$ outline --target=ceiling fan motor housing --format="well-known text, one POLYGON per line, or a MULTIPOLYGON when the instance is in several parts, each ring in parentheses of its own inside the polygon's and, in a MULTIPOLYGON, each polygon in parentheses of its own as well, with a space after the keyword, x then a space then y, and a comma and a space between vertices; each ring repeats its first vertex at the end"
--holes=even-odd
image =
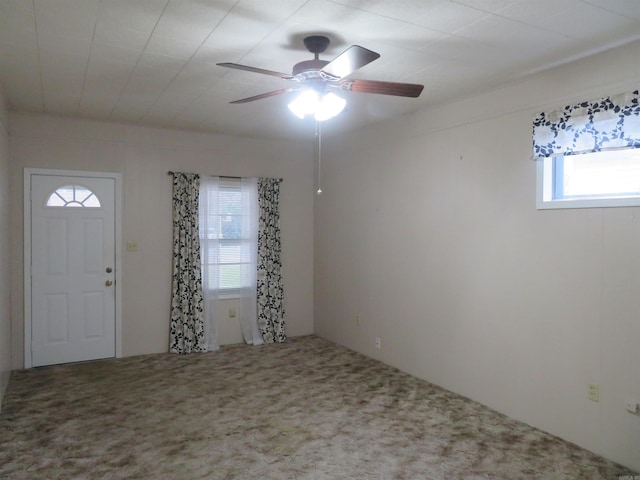
MULTIPOLYGON (((309 72, 317 72, 329 63, 329 61, 319 60, 319 54, 325 51, 330 42, 329 37, 318 35, 308 36, 303 40, 306 48, 312 53, 313 53, 315 58, 313 60, 303 61, 298 63, 293 67, 292 74, 296 76, 302 73, 309 72)), ((314 78, 318 76, 312 73, 308 75, 303 75, 307 78, 314 78)))
POLYGON ((303 41, 306 47, 310 52, 315 54, 317 59, 317 54, 324 52, 330 43, 330 39, 325 36, 317 35, 306 37, 303 41))
POLYGON ((294 65, 292 72, 294 76, 307 72, 317 72, 327 65, 329 61, 314 59, 300 62, 294 65))

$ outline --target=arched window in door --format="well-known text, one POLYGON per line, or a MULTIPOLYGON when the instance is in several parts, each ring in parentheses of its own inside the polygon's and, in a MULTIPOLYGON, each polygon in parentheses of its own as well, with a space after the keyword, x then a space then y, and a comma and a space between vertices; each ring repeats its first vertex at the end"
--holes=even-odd
POLYGON ((53 207, 78 207, 99 208, 101 205, 99 200, 95 194, 90 190, 80 185, 67 185, 59 188, 50 195, 46 203, 46 206, 53 207))

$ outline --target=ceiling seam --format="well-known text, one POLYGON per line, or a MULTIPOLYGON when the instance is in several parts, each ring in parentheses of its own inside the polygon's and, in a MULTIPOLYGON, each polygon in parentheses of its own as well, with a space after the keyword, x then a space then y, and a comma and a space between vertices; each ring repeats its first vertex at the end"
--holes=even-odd
POLYGON ((630 17, 622 13, 611 10, 600 4, 592 3, 591 1, 587 0, 579 0, 580 2, 593 7, 607 12, 614 15, 620 16, 627 19, 637 22, 639 22, 640 20, 630 17))
POLYGON ((116 101, 107 118, 111 119, 117 107, 121 100, 123 92, 125 91, 139 64, 140 60, 144 53, 150 41, 153 34, 166 11, 170 0, 166 0, 165 7, 164 5, 163 9, 155 23, 140 54, 136 60, 136 64, 132 69, 124 85, 120 91, 118 95, 118 100, 116 101))
POLYGON ((79 98, 77 102, 76 114, 80 114, 80 110, 82 105, 82 101, 85 93, 85 87, 89 64, 93 50, 98 19, 100 15, 100 11, 103 3, 99 0, 95 21, 93 27, 92 36, 89 49, 89 53, 86 61, 82 79, 81 84, 81 89, 79 98))
MULTIPOLYGON (((215 31, 218 27, 229 15, 232 10, 239 4, 240 0, 236 0, 235 4, 227 11, 212 29, 206 37, 201 43, 199 47, 195 50, 169 82, 167 86, 163 89, 149 108, 142 114, 141 119, 144 120, 168 88, 172 85, 179 74, 184 70, 185 66, 189 63, 215 31)), ((187 107, 185 107, 177 114, 170 119, 174 120, 180 116, 187 107)), ((209 85, 206 90, 210 89, 209 85)))
MULTIPOLYGON (((328 3, 332 3, 343 7, 349 9, 365 13, 382 18, 395 21, 416 27, 430 32, 434 32, 440 34, 450 35, 450 33, 448 32, 437 30, 412 22, 399 18, 374 12, 363 8, 359 8, 344 4, 337 0, 327 0, 328 3)), ((420 51, 420 49, 415 49, 408 47, 404 47, 410 50, 420 51)))
MULTIPOLYGON (((225 71, 211 83, 187 105, 176 115, 171 119, 176 120, 195 103, 207 92, 222 78, 229 73, 225 71)), ((266 38, 288 21, 295 13, 308 4, 310 0, 306 0, 297 10, 284 19, 273 29, 268 32, 265 36, 261 38, 260 43, 266 38)), ((217 28, 238 5, 241 0, 237 0, 233 7, 231 7, 225 16, 221 20, 216 27, 217 28)), ((242 58, 255 49, 255 47, 246 52, 242 58)), ((210 35, 213 34, 214 29, 210 35)))
POLYGON ((32 0, 32 6, 34 18, 34 23, 36 38, 36 46, 37 58, 39 70, 39 76, 40 90, 41 104, 42 112, 47 114, 45 104, 44 89, 43 70, 40 49, 40 43, 38 29, 38 23, 36 11, 35 0, 32 0))

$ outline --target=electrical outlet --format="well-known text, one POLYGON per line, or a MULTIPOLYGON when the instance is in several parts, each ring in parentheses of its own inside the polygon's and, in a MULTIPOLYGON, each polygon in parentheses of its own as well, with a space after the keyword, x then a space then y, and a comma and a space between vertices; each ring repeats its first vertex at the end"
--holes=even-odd
POLYGON ((595 402, 599 402, 599 385, 597 384, 589 383, 588 386, 588 390, 587 395, 588 399, 595 402))
POLYGON ((377 337, 375 339, 375 348, 377 349, 381 349, 381 338, 377 337))
POLYGON ((136 241, 127 241, 126 246, 127 251, 132 252, 138 251, 138 242, 136 241))

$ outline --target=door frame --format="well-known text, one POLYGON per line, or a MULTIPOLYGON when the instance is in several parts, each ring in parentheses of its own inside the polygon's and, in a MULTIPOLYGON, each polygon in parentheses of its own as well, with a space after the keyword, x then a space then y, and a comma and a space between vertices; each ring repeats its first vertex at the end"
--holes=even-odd
POLYGON ((115 320, 115 358, 122 358, 122 327, 121 323, 122 301, 121 277, 122 273, 121 256, 121 230, 122 210, 121 177, 120 173, 30 168, 24 168, 24 238, 23 242, 24 252, 24 263, 23 267, 24 277, 24 368, 33 368, 32 353, 32 313, 31 304, 32 300, 31 273, 31 179, 32 175, 41 175, 73 177, 108 178, 114 179, 115 185, 114 197, 115 207, 115 320))

